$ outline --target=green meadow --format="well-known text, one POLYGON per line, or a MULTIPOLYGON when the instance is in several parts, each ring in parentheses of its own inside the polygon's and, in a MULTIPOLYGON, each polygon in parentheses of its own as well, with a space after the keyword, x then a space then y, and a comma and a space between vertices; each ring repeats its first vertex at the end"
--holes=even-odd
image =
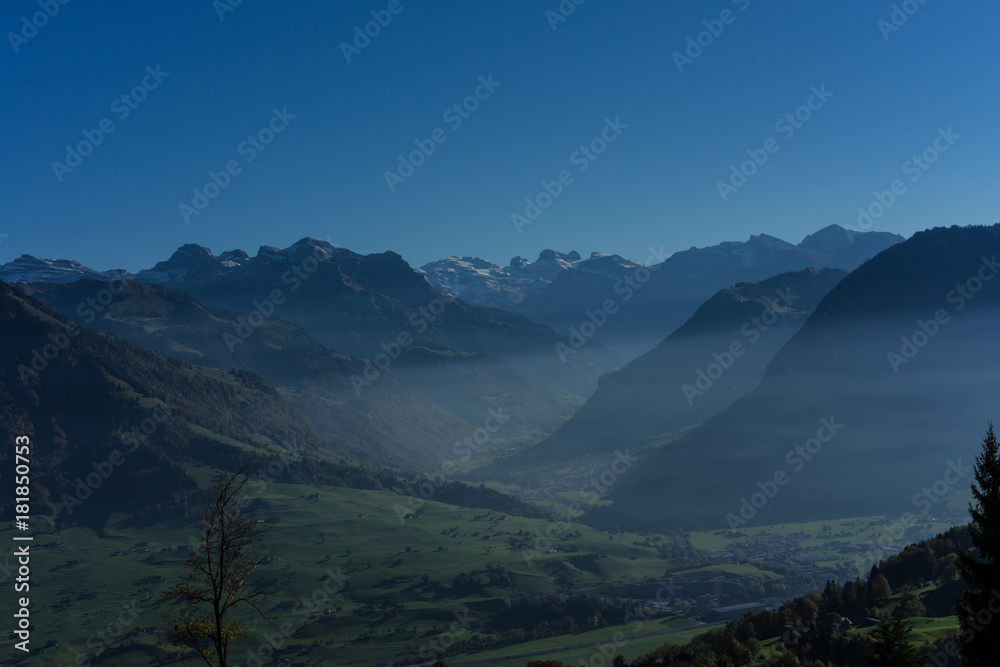
MULTIPOLYGON (((576 664, 600 659, 610 645, 631 659, 666 642, 683 643, 710 626, 661 608, 644 622, 534 640, 471 654, 452 654, 451 643, 478 638, 496 640, 491 624, 510 599, 586 591, 612 597, 619 587, 671 577, 689 581, 721 576, 776 581, 783 575, 749 562, 709 562, 700 551, 728 551, 748 541, 795 537, 798 547, 833 565, 845 558, 829 545, 862 547, 883 532, 890 518, 875 517, 745 528, 738 533, 720 531, 658 536, 604 532, 581 524, 508 516, 488 509, 464 508, 427 500, 414 512, 406 497, 390 490, 375 491, 270 483, 252 493, 250 510, 270 527, 265 539, 277 558, 260 569, 263 575, 282 582, 282 589, 267 602, 267 619, 251 618, 249 636, 234 649, 238 665, 266 663, 271 654, 268 636, 291 664, 371 665, 383 659, 401 664, 415 656, 446 656, 450 664, 484 660, 500 667, 527 663, 529 654, 576 664), (483 585, 473 592, 453 589, 454 579, 461 573, 485 575, 496 568, 506 568, 510 585, 483 585), (664 557, 665 544, 697 557, 664 557)), ((102 535, 83 526, 42 534, 44 518, 36 519, 31 568, 32 648, 43 652, 24 658, 24 665, 100 664, 145 665, 173 657, 165 640, 166 622, 155 602, 168 585, 186 574, 182 564, 195 528, 190 520, 135 527, 126 516, 112 516, 102 535), (60 647, 43 649, 49 641, 60 647)), ((932 619, 917 627, 921 636, 938 636, 952 626, 947 619, 932 619)), ((930 517, 918 527, 930 534, 951 524, 930 517)), ((556 515, 578 496, 568 492, 551 503, 556 515)), ((209 485, 211 470, 192 470, 201 485, 209 485)))

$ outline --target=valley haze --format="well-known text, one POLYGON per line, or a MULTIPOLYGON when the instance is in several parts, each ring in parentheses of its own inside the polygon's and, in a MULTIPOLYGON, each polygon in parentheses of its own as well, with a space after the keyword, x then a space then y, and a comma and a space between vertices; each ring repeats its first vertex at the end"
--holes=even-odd
POLYGON ((186 3, 86 3, 67 0, 10 0, 0 10, 5 39, 0 280, 0 524, 0 614, 5 620, 0 665, 24 667, 269 667, 569 667, 983 667, 1000 656, 1000 448, 993 427, 1000 414, 1000 228, 995 177, 999 4, 884 0, 780 5, 750 0, 692 3, 580 1, 275 3, 214 0, 186 3))

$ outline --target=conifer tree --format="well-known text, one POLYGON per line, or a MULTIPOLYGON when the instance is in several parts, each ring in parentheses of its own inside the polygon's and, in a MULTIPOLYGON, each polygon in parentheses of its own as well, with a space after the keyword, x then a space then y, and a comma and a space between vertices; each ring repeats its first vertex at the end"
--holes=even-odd
POLYGON ((969 506, 971 521, 968 528, 973 547, 967 552, 960 548, 958 556, 958 571, 963 581, 962 592, 955 605, 962 632, 961 662, 968 667, 994 666, 1000 658, 1000 620, 990 607, 1000 601, 1000 458, 992 424, 989 424, 981 454, 977 456, 974 471, 975 483, 971 486, 973 499, 969 506))
POLYGON ((883 621, 872 633, 872 654, 869 658, 869 663, 875 667, 925 667, 926 659, 909 642, 909 636, 912 630, 912 624, 908 621, 897 616, 883 621))

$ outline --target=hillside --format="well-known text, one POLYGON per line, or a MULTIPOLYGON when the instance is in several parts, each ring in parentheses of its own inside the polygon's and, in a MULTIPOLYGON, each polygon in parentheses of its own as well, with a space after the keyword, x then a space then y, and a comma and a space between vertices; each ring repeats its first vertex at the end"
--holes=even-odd
POLYGON ((423 341, 456 350, 500 358, 533 382, 551 393, 585 395, 592 391, 599 376, 624 362, 598 345, 589 345, 564 364, 556 352, 556 345, 566 339, 548 327, 503 311, 469 305, 437 290, 393 252, 364 256, 307 237, 285 249, 262 247, 253 258, 238 250, 215 256, 206 247, 183 245, 170 259, 136 275, 139 281, 170 286, 192 295, 202 303, 240 312, 271 314, 298 325, 329 348, 354 357, 371 360, 402 340, 423 341), (277 291, 281 303, 267 304, 277 291))
POLYGON ((637 261, 598 252, 583 260, 577 252, 563 254, 546 249, 534 263, 515 256, 508 267, 500 267, 477 258, 448 258, 421 267, 431 284, 449 294, 481 304, 503 308, 551 326, 564 336, 585 319, 585 313, 599 307, 607 299, 615 300, 618 310, 592 338, 629 358, 646 353, 682 324, 715 292, 741 282, 755 283, 779 274, 814 268, 853 269, 885 249, 904 240, 899 235, 881 232, 851 232, 835 224, 807 236, 798 245, 764 234, 751 235, 746 241, 728 242, 671 253, 650 246, 637 261))
POLYGON ((614 508, 596 511, 592 520, 647 524, 705 526, 859 515, 878 507, 879 511, 930 510, 946 495, 968 486, 968 467, 972 461, 979 432, 1000 398, 994 382, 1000 361, 993 334, 1000 306, 1000 282, 991 280, 999 269, 994 260, 1000 249, 1000 226, 929 230, 884 252, 846 277, 823 299, 801 329, 772 360, 760 385, 725 411, 669 447, 649 455, 640 474, 613 488, 614 508), (746 507, 750 497, 767 487, 770 496, 758 507, 746 507), (785 480, 776 488, 775 476, 785 480))
MULTIPOLYGON (((198 484, 187 472, 190 465, 203 465, 226 468, 243 458, 256 462, 283 453, 298 461, 303 455, 336 454, 336 445, 318 432, 304 414, 279 395, 275 388, 253 373, 214 371, 147 351, 118 339, 73 325, 7 285, 0 282, 0 306, 5 344, 0 352, 0 397, 3 403, 2 428, 9 433, 25 434, 35 442, 33 488, 36 513, 53 515, 70 496, 83 505, 70 501, 64 519, 100 527, 111 512, 126 512, 146 522, 183 512, 198 484)), ((360 480, 363 488, 380 488, 377 476, 343 468, 344 477, 360 480)), ((0 458, 9 460, 10 451, 3 451, 0 458)))
POLYGON ((248 328, 248 315, 206 306, 177 289, 130 280, 114 282, 83 280, 71 283, 19 283, 24 290, 74 322, 115 335, 150 350, 222 370, 237 368, 254 372, 281 389, 341 451, 360 461, 411 470, 440 465, 441 458, 451 454, 454 443, 481 427, 490 410, 502 406, 511 417, 492 444, 528 442, 557 428, 567 408, 500 360, 484 355, 462 354, 440 349, 432 353, 424 344, 414 344, 388 368, 374 376, 363 361, 332 352, 298 326, 274 316, 262 319, 257 327, 248 328), (108 303, 103 306, 94 300, 98 295, 108 303))
POLYGON ((633 360, 625 368, 602 377, 599 388, 576 413, 551 436, 527 452, 502 462, 503 469, 522 469, 625 448, 641 448, 672 437, 718 413, 757 384, 777 350, 798 331, 821 299, 847 274, 835 269, 812 270, 788 273, 753 284, 742 283, 720 291, 702 305, 692 317, 653 350, 633 360))

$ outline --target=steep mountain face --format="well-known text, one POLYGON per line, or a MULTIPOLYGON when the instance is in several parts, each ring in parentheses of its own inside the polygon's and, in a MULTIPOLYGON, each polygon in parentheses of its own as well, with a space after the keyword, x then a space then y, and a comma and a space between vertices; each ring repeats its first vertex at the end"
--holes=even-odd
POLYGON ((970 485, 969 471, 987 422, 996 417, 1000 396, 996 381, 1000 363, 995 331, 1000 313, 1000 227, 931 229, 885 251, 846 277, 821 301, 802 329, 777 353, 757 388, 680 440, 651 454, 637 472, 614 486, 614 507, 594 513, 594 522, 719 527, 823 517, 928 511, 970 485))
POLYGON ((297 326, 273 316, 262 320, 245 339, 238 334, 247 325, 247 315, 203 305, 178 289, 128 280, 115 282, 84 280, 67 284, 22 284, 23 290, 73 322, 115 335, 145 348, 201 365, 227 370, 234 367, 254 372, 278 387, 347 456, 369 464, 383 464, 413 470, 436 467, 442 458, 452 455, 453 444, 481 426, 491 408, 501 407, 511 416, 498 436, 509 442, 530 441, 557 428, 565 410, 549 395, 495 357, 439 351, 436 359, 424 349, 412 348, 375 380, 356 390, 357 378, 365 378, 366 368, 364 362, 332 352, 297 326), (424 378, 423 365, 434 369, 432 381, 424 378))
MULTIPOLYGON (((154 517, 183 508, 196 484, 187 474, 185 465, 210 465, 224 468, 264 452, 283 453, 290 442, 310 453, 333 447, 300 412, 257 375, 240 371, 229 373, 204 369, 147 351, 119 339, 76 326, 4 283, 0 283, 0 325, 5 340, 0 352, 0 428, 12 435, 27 435, 34 444, 32 451, 33 511, 53 514, 61 501, 70 521, 90 521, 100 526, 109 512, 139 513, 154 517)), ((11 465, 11 448, 5 448, 0 458, 11 465)))
MULTIPOLYGON (((587 260, 570 262, 527 289, 517 284, 515 271, 500 269, 481 260, 441 261, 423 267, 431 283, 452 295, 471 294, 482 303, 509 309, 551 327, 568 336, 586 320, 587 314, 611 298, 619 309, 592 338, 630 358, 648 351, 685 321, 715 292, 739 282, 757 282, 778 274, 814 267, 851 270, 904 238, 884 232, 854 233, 833 224, 805 238, 798 246, 765 234, 752 236, 745 242, 726 242, 709 247, 678 252, 657 263, 659 252, 647 258, 649 272, 639 263, 611 255, 596 255, 587 260)), ((555 266, 540 259, 534 265, 555 266)))
POLYGON ((549 328, 508 312, 474 306, 454 299, 437 290, 393 252, 364 256, 311 239, 304 239, 286 249, 262 247, 256 256, 248 259, 235 251, 216 257, 203 247, 183 246, 170 259, 138 274, 138 280, 173 287, 190 294, 205 304, 267 317, 273 315, 299 325, 329 348, 348 355, 373 361, 382 353, 397 359, 401 349, 420 341, 457 350, 498 357, 544 389, 559 394, 589 395, 601 374, 619 366, 624 361, 597 345, 591 345, 563 363, 555 348, 564 339, 549 328))
POLYGON ((602 377, 599 388, 577 413, 550 437, 532 449, 501 463, 504 469, 524 469, 626 448, 635 450, 680 433, 724 409, 756 385, 776 352, 797 332, 820 301, 847 273, 836 269, 811 269, 799 272, 787 273, 753 284, 742 283, 720 291, 702 305, 690 319, 653 350, 630 362, 625 368, 602 377))

